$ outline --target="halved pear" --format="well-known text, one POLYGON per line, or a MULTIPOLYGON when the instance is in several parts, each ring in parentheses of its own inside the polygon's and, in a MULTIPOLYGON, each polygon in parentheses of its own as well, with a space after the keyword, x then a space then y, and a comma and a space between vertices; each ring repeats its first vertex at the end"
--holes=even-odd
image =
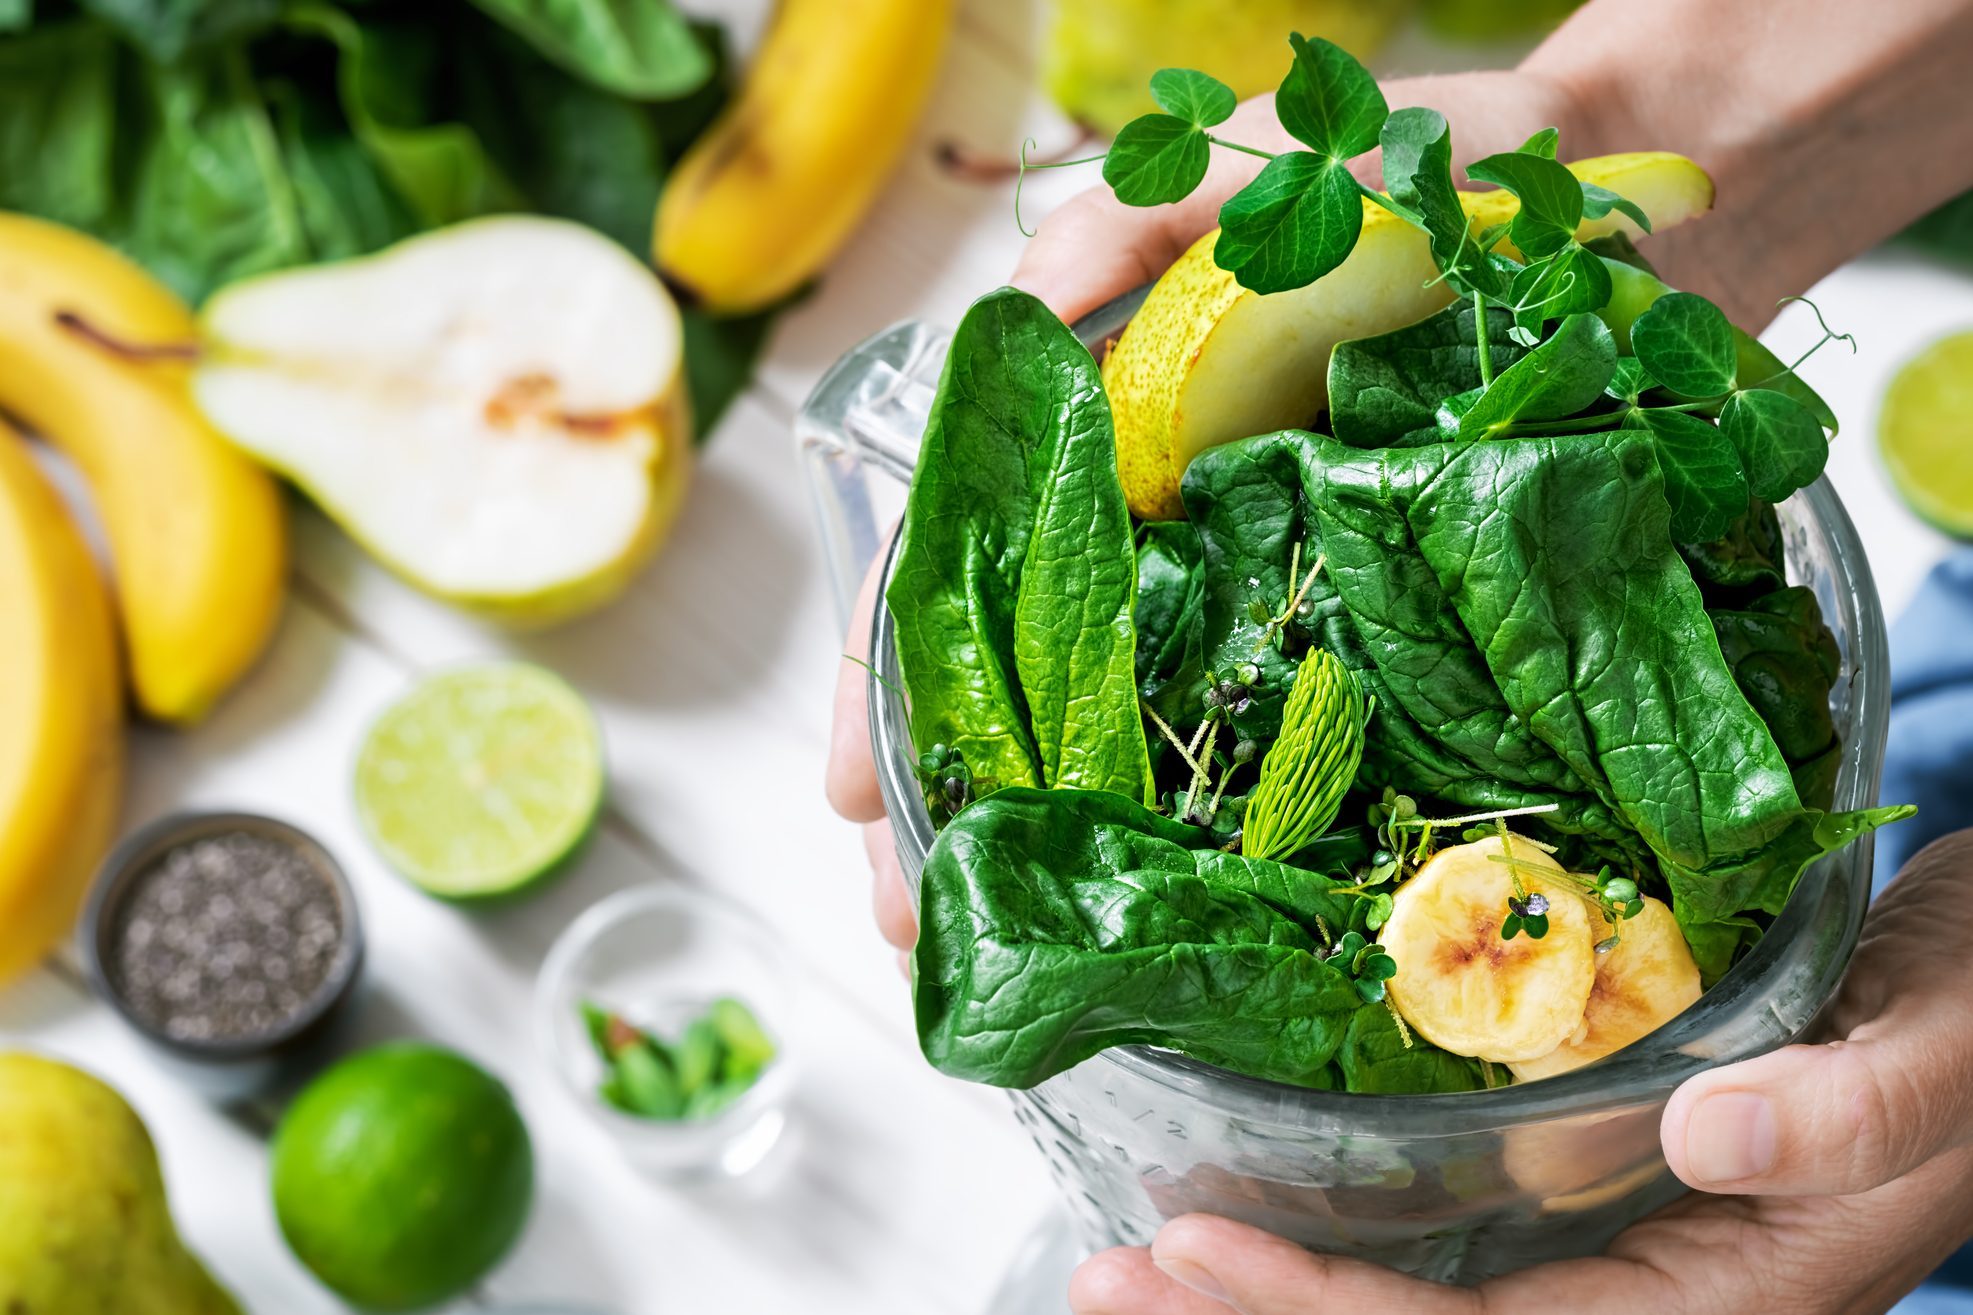
POLYGON ((690 435, 680 315, 652 271, 617 244, 581 225, 545 217, 485 218, 412 238, 373 256, 254 278, 221 290, 201 314, 202 356, 192 382, 196 400, 222 434, 296 483, 384 563, 429 592, 517 623, 546 623, 595 607, 617 593, 656 548, 676 512, 689 473, 690 435))
MULTIPOLYGON (((1201 237, 1158 281, 1109 354, 1102 372, 1113 410, 1122 483, 1131 511, 1142 519, 1182 519, 1179 485, 1185 466, 1204 448, 1277 429, 1311 424, 1325 407, 1328 358, 1336 343, 1402 328, 1444 307, 1454 294, 1439 280, 1423 233, 1368 201, 1357 246, 1340 267, 1307 288, 1264 296, 1245 289, 1212 261, 1218 230, 1201 237)), ((1582 180, 1601 184, 1640 204, 1660 231, 1710 209, 1714 189, 1706 173, 1686 158, 1665 152, 1595 157, 1568 166, 1582 180)), ((1473 194, 1465 202, 1477 228, 1508 218, 1519 204, 1505 191, 1473 194)), ((1584 238, 1638 227, 1614 211, 1578 230, 1584 238)))

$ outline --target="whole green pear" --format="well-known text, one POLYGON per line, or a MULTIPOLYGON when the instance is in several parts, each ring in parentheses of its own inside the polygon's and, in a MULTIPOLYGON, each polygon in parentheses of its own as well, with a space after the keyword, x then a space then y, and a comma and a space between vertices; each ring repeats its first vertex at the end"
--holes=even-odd
POLYGON ((182 1244, 171 1217, 156 1152, 144 1124, 118 1093, 97 1079, 69 1065, 29 1052, 0 1052, 0 1311, 12 1315, 240 1315, 240 1307, 182 1244))

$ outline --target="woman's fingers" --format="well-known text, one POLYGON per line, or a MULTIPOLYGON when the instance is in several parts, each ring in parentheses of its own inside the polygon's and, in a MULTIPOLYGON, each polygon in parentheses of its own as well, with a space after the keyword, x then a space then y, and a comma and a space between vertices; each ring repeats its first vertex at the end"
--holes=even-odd
POLYGON ((1228 1315, 1229 1308, 1224 1302, 1204 1296, 1170 1277, 1156 1266, 1147 1247, 1119 1247, 1097 1254, 1077 1269, 1067 1295, 1073 1315, 1228 1315))
POLYGON ((1480 1298, 1470 1289, 1452 1288, 1402 1275, 1384 1267, 1340 1257, 1313 1255, 1295 1244, 1252 1227, 1211 1215, 1190 1215, 1166 1223, 1151 1246, 1152 1263, 1168 1278, 1203 1296, 1212 1297, 1244 1315, 1313 1315, 1317 1312, 1346 1311, 1353 1315, 1477 1315, 1483 1308, 1480 1298))
POLYGON ((1973 1034, 1965 1024, 1965 1002, 1973 993, 1973 910, 1962 895, 1973 869, 1973 831, 1939 840, 1914 858, 1873 909, 1836 1012, 1842 1039, 1825 1045, 1799 1045, 1700 1075, 1683 1084, 1668 1106, 1660 1129, 1666 1156, 1675 1172, 1691 1186, 1717 1193, 1855 1194, 1898 1179, 1945 1151, 1973 1142, 1973 1034))
POLYGON ((825 786, 826 796, 836 812, 847 820, 868 823, 884 818, 885 810, 877 779, 868 726, 867 695, 869 672, 858 663, 868 660, 869 635, 883 564, 888 556, 888 536, 876 555, 860 589, 844 641, 844 655, 839 664, 825 786))
POLYGON ((902 951, 909 951, 917 940, 917 921, 904 876, 896 854, 891 826, 888 820, 880 820, 861 827, 867 857, 872 870, 873 886, 873 909, 880 932, 886 941, 902 951))

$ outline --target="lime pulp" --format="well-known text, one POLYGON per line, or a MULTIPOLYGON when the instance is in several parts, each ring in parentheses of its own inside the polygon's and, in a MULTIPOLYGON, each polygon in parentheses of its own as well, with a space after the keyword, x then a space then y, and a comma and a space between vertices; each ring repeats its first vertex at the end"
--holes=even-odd
POLYGON ((456 900, 512 894, 557 869, 584 841, 602 804, 605 778, 601 738, 595 718, 579 694, 554 673, 529 663, 509 662, 445 670, 426 677, 381 716, 371 729, 358 755, 355 786, 359 817, 374 845, 393 869, 431 894, 456 900))
POLYGON ((1920 516, 1948 534, 1973 539, 1973 330, 1944 337, 1901 366, 1887 389, 1878 420, 1878 445, 1893 483, 1910 507, 1920 516))

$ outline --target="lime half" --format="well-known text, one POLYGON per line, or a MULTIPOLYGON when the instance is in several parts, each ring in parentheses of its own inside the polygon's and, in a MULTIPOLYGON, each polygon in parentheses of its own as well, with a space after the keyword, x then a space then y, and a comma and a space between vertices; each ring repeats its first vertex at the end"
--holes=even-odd
POLYGON ((1960 537, 1973 537, 1973 332, 1961 332, 1940 340, 1900 367, 1886 393, 1878 421, 1878 442, 1890 476, 1909 506, 1921 517, 1947 533, 1960 537))
POLYGON ((600 735, 595 718, 581 696, 551 671, 522 662, 452 669, 429 676, 381 716, 362 745, 356 768, 356 806, 365 829, 389 866, 431 894, 450 899, 490 898, 516 892, 558 868, 584 841, 602 805, 605 775, 600 735))

